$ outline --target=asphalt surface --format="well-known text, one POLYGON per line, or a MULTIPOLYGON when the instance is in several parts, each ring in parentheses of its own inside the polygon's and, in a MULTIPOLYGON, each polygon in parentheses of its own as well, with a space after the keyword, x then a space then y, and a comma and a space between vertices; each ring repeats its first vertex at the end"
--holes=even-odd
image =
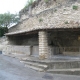
POLYGON ((75 76, 69 75, 64 75, 52 74, 44 72, 38 72, 34 70, 30 69, 26 67, 24 67, 24 64, 20 63, 21 62, 17 59, 2 55, 1 53, 0 55, 0 80, 80 80, 80 76, 77 76, 73 75, 75 76))

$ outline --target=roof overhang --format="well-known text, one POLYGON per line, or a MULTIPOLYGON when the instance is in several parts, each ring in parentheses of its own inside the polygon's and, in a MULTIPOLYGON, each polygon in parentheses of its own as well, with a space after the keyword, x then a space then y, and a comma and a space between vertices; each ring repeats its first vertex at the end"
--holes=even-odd
POLYGON ((5 36, 15 36, 20 35, 24 35, 31 34, 39 32, 37 30, 35 31, 20 31, 7 33, 6 32, 5 36))
POLYGON ((10 36, 15 35, 13 36, 22 35, 26 35, 36 33, 38 33, 38 31, 43 30, 48 31, 52 31, 52 30, 56 31, 54 30, 59 31, 65 31, 63 30, 67 31, 65 30, 74 31, 80 31, 80 27, 76 28, 78 27, 73 27, 75 28, 39 28, 28 30, 17 31, 4 34, 6 35, 4 36, 10 36))

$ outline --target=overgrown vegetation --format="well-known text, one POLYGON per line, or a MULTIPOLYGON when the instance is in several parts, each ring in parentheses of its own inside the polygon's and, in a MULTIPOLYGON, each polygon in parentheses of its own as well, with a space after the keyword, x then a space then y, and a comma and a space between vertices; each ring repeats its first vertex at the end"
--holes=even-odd
POLYGON ((18 23, 19 19, 19 16, 16 14, 12 14, 8 12, 9 13, 0 14, 0 26, 3 27, 10 27, 12 24, 17 23, 18 23))
POLYGON ((25 9, 32 5, 35 0, 28 0, 28 2, 27 3, 23 9, 25 9))
POLYGON ((48 0, 43 0, 47 3, 50 1, 48 0))
POLYGON ((0 27, 0 37, 4 36, 4 34, 8 32, 8 28, 6 27, 0 27))
POLYGON ((74 5, 73 4, 73 9, 76 10, 78 10, 78 6, 74 5))
POLYGON ((56 9, 53 11, 56 12, 58 10, 56 9))
POLYGON ((43 22, 43 19, 41 18, 40 17, 39 22, 43 22))
POLYGON ((0 37, 2 37, 7 31, 8 33, 8 27, 9 27, 14 24, 18 23, 19 19, 19 16, 16 14, 12 14, 8 12, 9 13, 0 14, 0 37))
POLYGON ((66 9, 63 10, 66 11, 66 9))
MULTIPOLYGON (((44 0, 45 2, 46 3, 47 3, 51 0, 44 0)), ((53 0, 55 1, 57 0, 53 0)))
POLYGON ((67 21, 65 21, 65 24, 69 24, 69 22, 67 21))

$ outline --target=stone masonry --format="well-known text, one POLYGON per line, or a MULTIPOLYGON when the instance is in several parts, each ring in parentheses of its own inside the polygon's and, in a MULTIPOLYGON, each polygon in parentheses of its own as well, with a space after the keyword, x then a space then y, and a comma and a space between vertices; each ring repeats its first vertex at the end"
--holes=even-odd
MULTIPOLYGON (((67 3, 63 5, 61 3, 61 6, 57 5, 54 7, 52 5, 48 5, 53 7, 47 8, 46 10, 44 9, 43 11, 43 7, 41 12, 41 9, 36 9, 39 11, 37 15, 37 13, 31 17, 30 17, 27 19, 23 21, 16 26, 9 29, 9 32, 26 31, 25 30, 29 31, 38 29, 47 28, 45 29, 50 29, 55 28, 53 29, 58 28, 78 28, 80 25, 80 2, 76 1, 74 3, 74 0, 71 2, 71 0, 68 1, 70 2, 67 2, 67 3), (74 7, 78 8, 75 10, 74 7)), ((25 19, 26 17, 28 15, 25 15, 25 19)), ((37 5, 35 8, 38 7, 37 5)), ((35 9, 34 10, 36 13, 35 9)), ((42 7, 42 5, 40 6, 42 7)))
POLYGON ((43 59, 48 58, 48 43, 47 32, 45 31, 39 31, 39 55, 40 59, 43 59))
POLYGON ((43 59, 48 58, 49 53, 48 49, 48 45, 47 32, 42 30, 55 29, 67 29, 71 28, 69 29, 77 28, 75 29, 80 28, 80 1, 78 0, 49 0, 49 1, 47 4, 44 0, 40 0, 42 1, 36 6, 32 9, 32 16, 28 17, 29 13, 28 15, 27 12, 29 12, 28 10, 25 15, 25 13, 23 13, 21 17, 22 21, 18 24, 13 27, 12 26, 9 30, 8 37, 10 33, 10 35, 18 34, 16 35, 24 33, 26 34, 28 32, 32 32, 39 31, 39 55, 40 59, 43 59))
POLYGON ((23 54, 24 56, 24 53, 27 57, 28 56, 31 54, 30 51, 30 46, 20 46, 14 45, 16 46, 12 45, 8 45, 4 46, 4 47, 2 51, 4 55, 12 54, 16 55, 17 54, 23 54))

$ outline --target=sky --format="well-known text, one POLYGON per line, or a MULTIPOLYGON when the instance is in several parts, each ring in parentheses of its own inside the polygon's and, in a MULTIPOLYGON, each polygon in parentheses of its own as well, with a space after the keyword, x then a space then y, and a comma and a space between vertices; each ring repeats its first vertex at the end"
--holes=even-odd
POLYGON ((13 13, 17 13, 26 5, 28 0, 1 0, 0 3, 0 14, 8 12, 13 13))

